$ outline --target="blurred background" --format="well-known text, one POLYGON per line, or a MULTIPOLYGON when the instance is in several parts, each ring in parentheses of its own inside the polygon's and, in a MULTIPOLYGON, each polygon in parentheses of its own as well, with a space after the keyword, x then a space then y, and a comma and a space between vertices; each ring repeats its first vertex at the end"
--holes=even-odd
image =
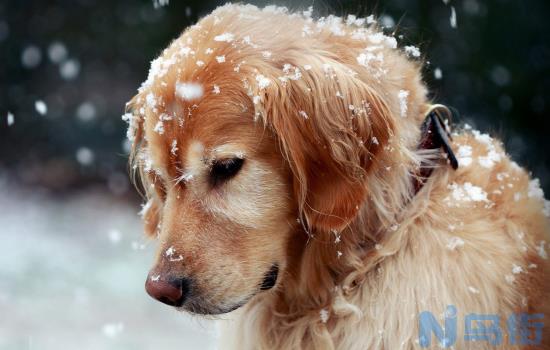
MULTIPOLYGON (((224 2, 208 0, 102 0, 9 0, 0 2, 0 349, 149 349, 154 346, 193 349, 212 345, 216 335, 214 324, 182 315, 150 299, 144 292, 143 283, 153 255, 154 243, 143 239, 138 215, 140 199, 127 180, 125 123, 120 119, 125 106, 147 74, 149 62, 185 28, 224 2)), ((546 0, 398 0, 278 1, 250 1, 255 5, 276 4, 299 10, 314 5, 314 15, 339 14, 378 15, 380 23, 388 33, 396 32, 403 46, 412 44, 420 48, 425 64, 424 75, 435 101, 455 106, 462 114, 462 121, 500 137, 515 160, 532 171, 546 191, 550 191, 550 117, 550 2, 546 0)))

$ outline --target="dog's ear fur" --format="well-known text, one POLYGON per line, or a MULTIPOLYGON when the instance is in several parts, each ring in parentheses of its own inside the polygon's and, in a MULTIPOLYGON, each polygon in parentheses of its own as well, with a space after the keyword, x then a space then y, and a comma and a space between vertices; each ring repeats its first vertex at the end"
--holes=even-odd
POLYGON ((156 198, 151 198, 147 204, 143 209, 141 213, 143 219, 144 225, 144 231, 147 236, 151 238, 156 237, 158 232, 159 222, 160 215, 158 202, 156 198))
POLYGON ((262 117, 268 127, 272 128, 280 141, 282 151, 289 163, 294 175, 294 192, 299 203, 302 215, 312 230, 341 230, 354 218, 367 193, 367 176, 372 169, 377 157, 392 134, 393 126, 390 110, 383 97, 345 65, 335 60, 319 58, 315 65, 310 63, 311 69, 298 71, 295 66, 285 69, 291 76, 281 77, 281 69, 273 69, 267 86, 263 76, 255 76, 255 89, 251 89, 254 99, 257 117, 262 117))

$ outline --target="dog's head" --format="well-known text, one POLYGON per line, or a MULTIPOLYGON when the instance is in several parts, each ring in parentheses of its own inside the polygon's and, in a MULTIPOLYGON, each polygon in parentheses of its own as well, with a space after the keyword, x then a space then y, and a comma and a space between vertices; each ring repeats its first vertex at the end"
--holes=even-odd
MULTIPOLYGON (((381 82, 387 63, 379 58, 394 48, 387 37, 369 37, 371 30, 341 23, 333 18, 323 27, 305 17, 290 15, 279 9, 226 5, 203 19, 171 44, 152 65, 148 78, 129 105, 129 136, 133 142, 133 165, 139 170, 148 201, 143 211, 146 233, 158 237, 160 248, 146 283, 147 292, 160 301, 197 313, 212 314, 228 312, 242 305, 255 295, 280 284, 297 262, 309 233, 340 231, 354 218, 368 191, 368 176, 382 153, 393 151, 387 145, 395 128, 393 114, 399 113, 399 96, 385 96, 379 92, 385 83, 381 82), (375 58, 366 63, 361 53, 376 40, 375 58), (335 26, 342 32, 334 34, 335 26)), ((408 100, 424 98, 411 90, 408 100)), ((388 61, 396 60, 388 53, 388 61)))

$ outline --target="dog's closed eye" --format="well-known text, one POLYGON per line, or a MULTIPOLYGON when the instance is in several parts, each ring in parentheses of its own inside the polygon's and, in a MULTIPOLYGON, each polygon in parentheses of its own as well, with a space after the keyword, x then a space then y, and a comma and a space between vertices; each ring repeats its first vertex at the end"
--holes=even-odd
POLYGON ((214 188, 215 187, 218 186, 235 176, 241 169, 245 159, 236 157, 234 158, 222 159, 214 161, 210 173, 210 182, 214 188))

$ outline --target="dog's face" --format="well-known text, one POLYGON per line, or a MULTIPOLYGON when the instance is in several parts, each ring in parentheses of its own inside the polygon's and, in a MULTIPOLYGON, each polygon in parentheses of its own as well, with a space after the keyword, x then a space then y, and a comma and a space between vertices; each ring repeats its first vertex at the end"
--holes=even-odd
POLYGON ((142 150, 146 155, 148 183, 156 191, 150 196, 155 208, 149 208, 145 218, 151 234, 157 234, 160 247, 155 264, 148 277, 146 287, 150 295, 164 302, 197 313, 212 314, 228 312, 242 305, 256 293, 273 287, 286 264, 287 241, 297 221, 292 197, 290 172, 280 153, 277 141, 260 123, 254 122, 253 107, 242 86, 223 86, 225 94, 207 93, 213 87, 194 79, 194 82, 176 83, 173 88, 156 92, 157 106, 146 110, 144 130, 147 147, 142 150), (182 89, 195 89, 204 92, 195 98, 182 96, 182 89), (159 120, 164 130, 159 132, 159 120))
MULTIPOLYGON (((242 305, 256 294, 280 285, 288 275, 299 279, 296 266, 307 238, 305 228, 318 237, 345 228, 356 215, 367 194, 368 176, 373 168, 382 168, 389 152, 399 153, 388 144, 390 137, 403 137, 393 132, 402 119, 391 118, 404 108, 394 83, 401 80, 410 81, 410 100, 423 99, 415 68, 403 60, 398 64, 409 70, 388 71, 383 60, 364 61, 365 45, 371 45, 380 57, 396 58, 391 39, 380 43, 380 35, 370 35, 368 29, 341 28, 347 35, 332 36, 333 26, 317 26, 310 38, 300 39, 293 35, 311 24, 310 19, 270 9, 260 10, 254 7, 227 5, 206 17, 170 45, 152 65, 148 78, 130 104, 131 114, 125 115, 130 123, 129 136, 133 142, 134 164, 140 171, 149 203, 143 209, 146 232, 159 240, 159 251, 146 283, 147 292, 160 301, 197 313, 210 314, 228 312, 242 305), (386 82, 380 79, 381 73, 395 76, 386 82), (277 35, 257 28, 277 28, 277 35)), ((338 255, 327 247, 327 257, 317 259, 328 263, 338 255)), ((409 113, 418 115, 411 107, 409 113)))

